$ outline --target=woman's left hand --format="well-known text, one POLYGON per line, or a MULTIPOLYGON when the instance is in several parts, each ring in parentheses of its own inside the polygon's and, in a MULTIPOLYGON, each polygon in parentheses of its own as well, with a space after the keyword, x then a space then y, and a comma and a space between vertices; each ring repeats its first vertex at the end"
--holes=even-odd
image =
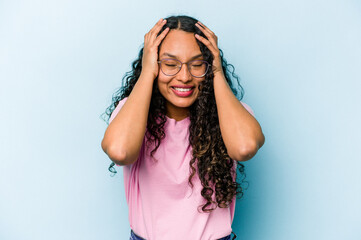
POLYGON ((219 74, 223 75, 222 62, 221 64, 220 52, 217 45, 217 36, 208 28, 205 25, 198 21, 195 25, 201 30, 208 39, 208 40, 205 38, 195 33, 195 37, 200 41, 210 50, 214 57, 212 65, 213 65, 213 71, 214 75, 219 74))

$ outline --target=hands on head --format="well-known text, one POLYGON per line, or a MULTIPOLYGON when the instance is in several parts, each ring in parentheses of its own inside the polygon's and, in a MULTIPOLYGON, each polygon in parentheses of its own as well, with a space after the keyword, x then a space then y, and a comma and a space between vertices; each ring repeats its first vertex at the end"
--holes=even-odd
POLYGON ((168 26, 159 36, 157 36, 165 23, 166 25, 166 20, 160 19, 155 25, 144 37, 144 45, 142 63, 142 73, 150 74, 155 78, 157 77, 158 73, 158 47, 161 42, 169 31, 169 30, 168 26))
POLYGON ((212 68, 214 74, 219 73, 223 74, 222 64, 221 62, 220 51, 218 47, 218 39, 216 35, 208 28, 202 23, 198 21, 195 25, 199 28, 208 39, 205 38, 195 33, 195 37, 205 45, 211 52, 213 56, 213 59, 212 68))
MULTIPOLYGON (((163 27, 167 23, 166 19, 161 18, 148 33, 145 34, 144 39, 144 45, 142 61, 142 73, 149 74, 155 79, 158 75, 159 70, 158 59, 158 50, 159 46, 170 30, 169 27, 165 28, 163 32, 160 35, 159 33, 163 27)), ((213 56, 212 69, 213 73, 216 74, 218 73, 223 74, 222 64, 220 55, 220 51, 218 47, 218 39, 216 35, 207 27, 202 23, 198 21, 195 26, 199 28, 206 37, 203 37, 195 33, 195 38, 202 43, 209 49, 213 56)))

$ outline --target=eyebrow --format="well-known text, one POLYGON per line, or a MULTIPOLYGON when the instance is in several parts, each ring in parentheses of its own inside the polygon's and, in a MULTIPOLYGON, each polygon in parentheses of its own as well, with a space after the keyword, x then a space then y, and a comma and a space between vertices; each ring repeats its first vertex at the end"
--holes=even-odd
MULTIPOLYGON (((189 60, 192 60, 203 56, 202 52, 201 54, 199 54, 190 58, 189 60)), ((178 57, 169 53, 163 53, 162 56, 165 55, 166 55, 173 58, 177 58, 178 57)))

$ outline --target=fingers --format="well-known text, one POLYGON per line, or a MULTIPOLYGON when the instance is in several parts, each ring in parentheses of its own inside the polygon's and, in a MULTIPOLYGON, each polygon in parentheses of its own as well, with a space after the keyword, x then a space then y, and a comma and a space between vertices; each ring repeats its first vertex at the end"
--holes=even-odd
POLYGON ((163 26, 165 23, 166 25, 166 19, 162 20, 161 18, 159 23, 158 21, 157 24, 152 28, 154 29, 150 30, 156 34, 158 33, 163 26))
POLYGON ((160 19, 150 31, 144 35, 144 47, 143 52, 142 67, 142 71, 153 74, 154 78, 158 75, 158 65, 157 61, 158 55, 158 47, 160 43, 169 31, 168 27, 163 31, 160 33, 161 29, 163 28, 167 21, 162 19, 160 19))
POLYGON ((157 47, 164 38, 169 31, 169 27, 167 27, 167 28, 163 30, 163 31, 157 38, 155 42, 155 44, 157 47))
POLYGON ((152 32, 156 31, 157 28, 160 28, 158 27, 162 25, 162 23, 166 20, 163 20, 162 18, 158 20, 158 21, 149 32, 152 32))
POLYGON ((203 24, 201 22, 197 22, 195 25, 201 30, 211 43, 215 46, 217 46, 217 40, 218 40, 216 35, 208 28, 203 24))
POLYGON ((163 26, 165 23, 166 25, 166 20, 160 19, 155 25, 148 33, 147 35, 150 37, 156 37, 159 32, 163 26))
POLYGON ((195 34, 195 37, 205 45, 207 46, 207 47, 215 56, 218 55, 217 50, 211 42, 205 38, 197 34, 195 34))
POLYGON ((198 21, 195 25, 202 31, 207 38, 201 36, 197 34, 195 34, 195 37, 200 41, 210 50, 213 55, 215 59, 219 59, 220 55, 220 52, 217 45, 217 36, 203 24, 199 22, 198 21))
POLYGON ((216 36, 215 35, 208 27, 207 27, 202 23, 198 21, 196 24, 200 25, 202 27, 208 32, 212 35, 216 36))

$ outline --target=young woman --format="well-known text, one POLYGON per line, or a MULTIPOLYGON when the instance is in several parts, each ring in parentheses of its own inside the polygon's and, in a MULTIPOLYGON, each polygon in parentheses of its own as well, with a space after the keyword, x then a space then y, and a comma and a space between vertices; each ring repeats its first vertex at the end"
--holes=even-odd
POLYGON ((236 97, 239 92, 243 98, 243 90, 238 82, 239 88, 233 86, 230 73, 238 81, 238 77, 227 68, 232 65, 226 63, 221 50, 217 46, 217 36, 207 27, 192 17, 184 16, 172 16, 165 19, 160 19, 144 37, 144 47, 140 50, 138 58, 132 64, 133 69, 124 76, 125 84, 113 97, 113 103, 107 110, 109 124, 102 141, 102 148, 112 161, 109 170, 114 172, 114 165, 123 166, 124 179, 131 231, 131 239, 164 240, 200 240, 231 239, 232 227, 236 198, 236 194, 243 195, 242 187, 236 180, 237 165, 240 174, 244 175, 244 166, 241 162, 251 159, 264 143, 265 139, 260 126, 255 118, 252 109, 236 97))

